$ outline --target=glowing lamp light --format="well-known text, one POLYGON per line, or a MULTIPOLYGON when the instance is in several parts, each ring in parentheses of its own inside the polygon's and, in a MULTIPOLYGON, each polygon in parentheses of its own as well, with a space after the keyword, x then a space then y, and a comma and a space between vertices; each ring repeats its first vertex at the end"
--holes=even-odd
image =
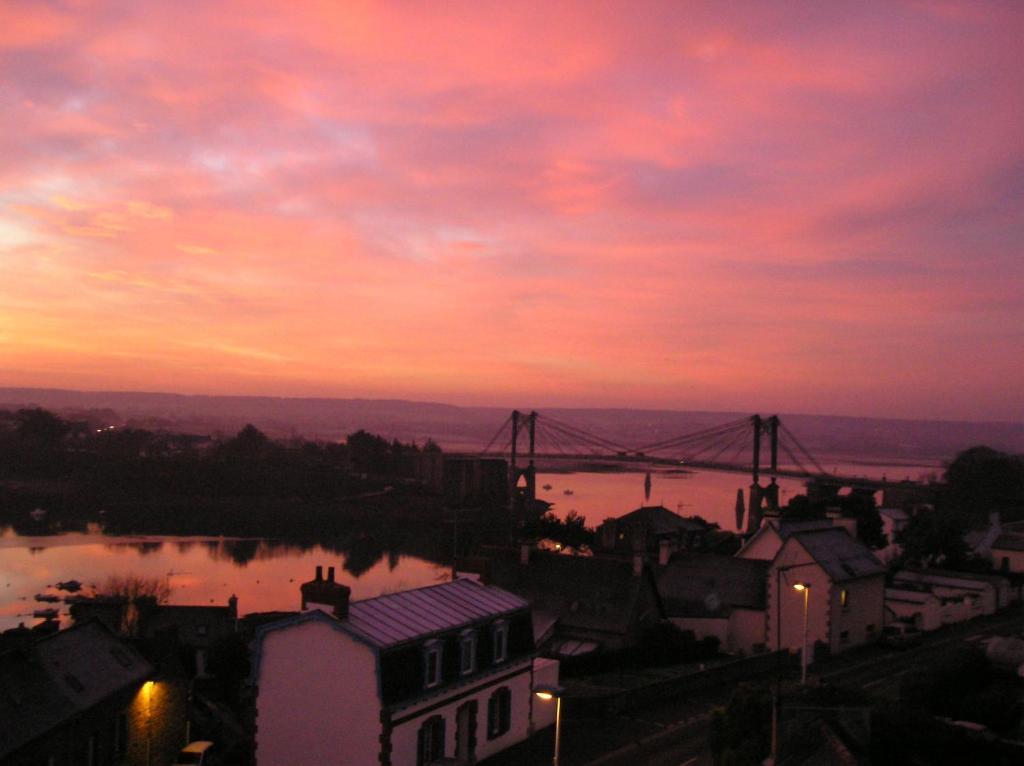
POLYGON ((537 697, 545 701, 549 701, 554 698, 554 694, 548 691, 537 691, 535 693, 537 697))
POLYGON ((792 586, 797 591, 801 592, 805 590, 810 588, 810 584, 801 583, 797 583, 792 586))

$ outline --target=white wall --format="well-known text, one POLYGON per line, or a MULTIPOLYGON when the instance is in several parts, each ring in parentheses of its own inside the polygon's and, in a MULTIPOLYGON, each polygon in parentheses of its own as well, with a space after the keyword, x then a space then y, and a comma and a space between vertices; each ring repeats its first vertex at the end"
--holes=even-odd
POLYGON ((903 620, 912 620, 916 627, 924 631, 929 631, 937 629, 942 626, 942 609, 939 600, 930 594, 922 594, 915 592, 904 592, 897 589, 887 589, 885 605, 896 618, 903 620))
POLYGON ((371 649, 323 622, 310 621, 268 632, 263 639, 258 684, 256 728, 256 762, 258 766, 366 766, 378 763, 380 724, 380 702, 377 685, 374 654, 371 649))
POLYGON ((831 650, 834 654, 859 645, 877 640, 884 624, 884 607, 885 577, 883 573, 875 576, 837 583, 833 585, 831 596, 831 650), (847 592, 847 605, 842 607, 842 592, 845 588, 847 592), (846 639, 842 639, 845 631, 846 639))
POLYGON ((808 598, 808 646, 811 653, 816 641, 828 641, 828 627, 831 583, 827 575, 806 551, 796 543, 795 537, 790 539, 780 552, 768 573, 769 578, 768 587, 769 596, 766 620, 769 647, 773 650, 780 647, 796 651, 800 650, 803 644, 804 593, 794 590, 793 585, 798 582, 809 583, 811 588, 808 598), (781 587, 778 573, 781 568, 781 587), (781 645, 778 639, 781 631, 781 645), (781 614, 781 621, 776 622, 781 614))
POLYGON ((763 649, 766 642, 766 610, 746 609, 735 608, 731 613, 729 629, 730 633, 730 651, 741 651, 749 654, 754 652, 758 649, 763 649))
POLYGON ((992 559, 995 570, 1004 571, 1004 559, 1006 562, 1006 571, 1018 573, 1024 573, 1024 551, 1007 549, 1001 549, 992 547, 992 559))
POLYGON ((782 541, 777 531, 766 522, 735 556, 739 558, 770 561, 774 558, 782 546, 782 541))
MULTIPOLYGON (((560 685, 559 673, 560 665, 558 660, 543 658, 536 658, 533 662, 533 680, 534 690, 544 687, 556 687, 560 685)), ((555 706, 554 701, 546 701, 533 697, 533 730, 537 731, 555 723, 555 706)))
MULTIPOLYGON (((530 733, 530 705, 541 700, 532 700, 531 675, 531 660, 525 660, 503 668, 502 676, 518 671, 514 677, 488 686, 464 697, 464 688, 451 689, 440 695, 393 713, 392 719, 397 722, 391 733, 391 758, 393 766, 415 766, 416 762, 419 729, 428 718, 440 715, 445 719, 445 755, 453 758, 455 753, 457 732, 456 714, 459 707, 472 700, 477 702, 476 725, 476 759, 481 760, 525 739, 530 733), (487 721, 488 701, 493 693, 500 687, 508 687, 511 693, 511 726, 509 731, 491 741, 487 737, 487 721), (455 698, 439 707, 434 707, 446 698, 455 698)), ((466 684, 470 690, 479 686, 483 680, 466 684)), ((364 762, 369 766, 377 762, 375 755, 373 760, 364 762)))

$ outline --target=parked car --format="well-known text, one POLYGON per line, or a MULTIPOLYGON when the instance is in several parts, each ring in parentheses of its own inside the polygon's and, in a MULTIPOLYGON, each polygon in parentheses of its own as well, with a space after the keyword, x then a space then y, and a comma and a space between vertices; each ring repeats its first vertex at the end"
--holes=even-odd
POLYGON ((912 624, 900 622, 896 622, 885 626, 882 631, 880 637, 880 643, 886 646, 897 648, 904 648, 920 644, 923 636, 922 632, 912 624))
POLYGON ((180 751, 174 762, 174 766, 211 766, 212 761, 210 752, 214 743, 210 741, 196 741, 189 744, 180 751))

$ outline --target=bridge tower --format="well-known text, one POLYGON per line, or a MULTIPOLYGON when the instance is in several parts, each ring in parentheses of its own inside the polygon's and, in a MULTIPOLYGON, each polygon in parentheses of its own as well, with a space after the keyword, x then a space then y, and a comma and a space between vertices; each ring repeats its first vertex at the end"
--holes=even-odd
POLYGON ((752 472, 752 483, 750 487, 747 524, 747 532, 752 534, 760 527, 764 513, 777 516, 779 512, 779 490, 775 476, 778 466, 778 433, 779 419, 776 414, 764 420, 758 413, 751 417, 753 437, 752 472), (767 486, 760 485, 761 465, 761 446, 763 433, 767 433, 769 439, 771 480, 767 486))
POLYGON ((513 509, 528 503, 531 507, 536 497, 536 475, 535 462, 536 428, 537 412, 531 411, 527 416, 514 409, 511 418, 511 425, 512 431, 509 473, 510 499, 513 509), (519 467, 518 462, 518 434, 525 424, 528 429, 528 464, 524 467, 519 467), (520 486, 521 478, 525 484, 520 486))

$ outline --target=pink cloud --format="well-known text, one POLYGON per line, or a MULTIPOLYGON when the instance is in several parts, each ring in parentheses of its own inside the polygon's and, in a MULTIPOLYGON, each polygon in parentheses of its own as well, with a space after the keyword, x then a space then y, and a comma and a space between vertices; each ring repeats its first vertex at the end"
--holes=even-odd
POLYGON ((102 3, 6 4, 0 17, 0 102, 10 127, 0 136, 0 290, 0 384, 423 397, 465 401, 836 411, 861 414, 1022 419, 1022 404, 1005 382, 1022 376, 1024 306, 1011 285, 1021 282, 1024 184, 1024 73, 1018 50, 1024 15, 1017 7, 953 3, 778 6, 773 3, 443 5, 226 3, 129 5, 102 3), (950 359, 970 362, 951 376, 950 359))

